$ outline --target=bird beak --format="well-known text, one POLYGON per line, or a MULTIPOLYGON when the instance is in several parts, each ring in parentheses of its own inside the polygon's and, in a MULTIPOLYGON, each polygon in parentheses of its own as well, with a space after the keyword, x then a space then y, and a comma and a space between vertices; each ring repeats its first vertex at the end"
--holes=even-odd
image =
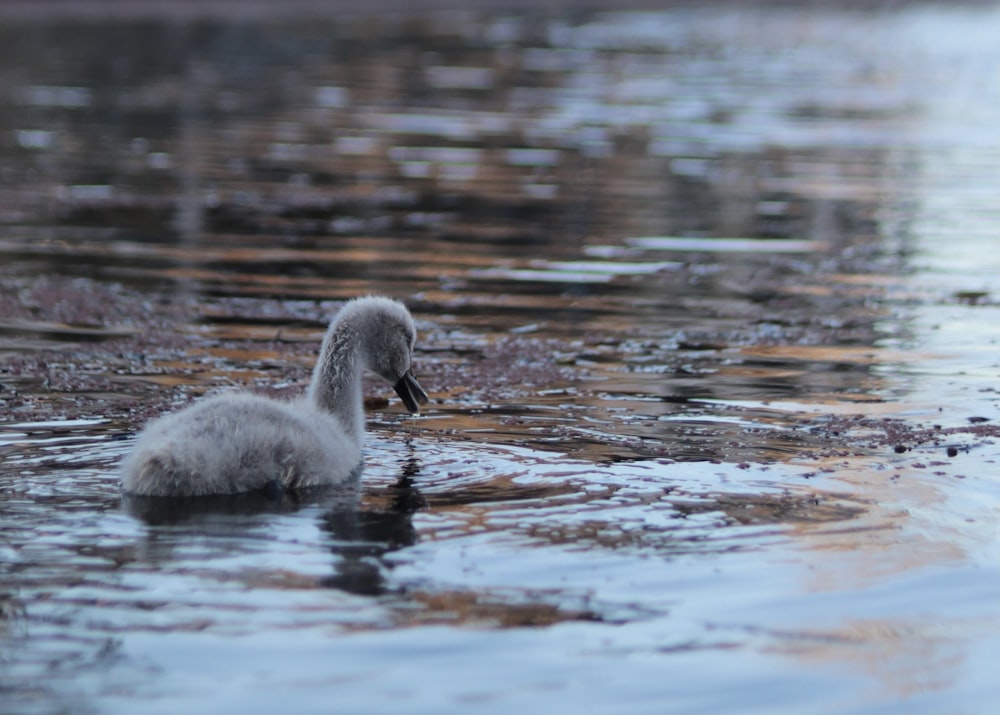
POLYGON ((396 392, 409 412, 415 414, 419 414, 419 405, 424 404, 428 402, 428 397, 412 374, 408 370, 394 386, 396 392))

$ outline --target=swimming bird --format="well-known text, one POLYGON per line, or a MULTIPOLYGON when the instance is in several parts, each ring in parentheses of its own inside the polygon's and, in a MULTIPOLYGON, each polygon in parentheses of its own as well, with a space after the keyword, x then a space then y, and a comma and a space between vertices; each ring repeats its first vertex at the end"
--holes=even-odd
POLYGON ((208 398, 182 410, 154 420, 139 434, 134 448, 122 463, 122 488, 126 493, 143 496, 190 496, 239 493, 262 489, 293 489, 341 483, 360 471, 364 425, 362 371, 370 370, 392 385, 408 411, 415 414, 428 398, 411 371, 416 331, 411 315, 401 302, 372 295, 348 301, 329 324, 307 392, 297 400, 283 401, 249 393, 231 393, 208 398))

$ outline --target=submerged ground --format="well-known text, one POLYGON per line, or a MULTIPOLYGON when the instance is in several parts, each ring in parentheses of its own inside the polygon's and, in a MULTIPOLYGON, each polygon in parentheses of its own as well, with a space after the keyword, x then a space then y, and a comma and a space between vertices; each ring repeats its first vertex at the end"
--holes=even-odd
POLYGON ((23 13, 0 22, 0 709, 5 713, 172 712, 434 712, 988 713, 1000 696, 993 671, 1000 651, 998 310, 1000 14, 994 7, 921 4, 885 10, 728 6, 638 12, 436 13, 421 17, 148 17, 96 22, 23 13), (288 396, 304 388, 326 322, 345 298, 374 291, 405 299, 419 322, 417 373, 433 400, 425 415, 412 419, 373 382, 365 470, 360 484, 328 493, 174 503, 122 500, 115 467, 146 420, 212 391, 242 387, 288 396))

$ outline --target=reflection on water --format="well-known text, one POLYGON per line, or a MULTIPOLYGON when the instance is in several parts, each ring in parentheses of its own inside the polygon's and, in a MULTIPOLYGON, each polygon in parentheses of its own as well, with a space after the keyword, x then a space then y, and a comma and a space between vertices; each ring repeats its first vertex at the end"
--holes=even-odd
POLYGON ((418 459, 411 457, 402 467, 400 478, 382 493, 369 492, 369 503, 389 502, 380 508, 357 508, 357 504, 340 504, 323 514, 323 528, 329 532, 334 542, 333 552, 342 557, 335 575, 322 580, 324 585, 358 595, 375 596, 385 594, 387 587, 382 574, 385 554, 413 545, 417 540, 417 532, 413 524, 413 516, 416 511, 426 507, 426 502, 413 480, 420 472, 418 459))
POLYGON ((378 17, 79 21, 5 18, 0 25, 0 694, 4 713, 274 711, 295 702, 308 711, 335 698, 347 711, 599 711, 804 712, 820 697, 831 712, 982 711, 995 703, 996 613, 996 419, 996 229, 997 11, 979 6, 851 11, 810 7, 603 13, 461 13, 378 17), (364 480, 339 490, 190 501, 122 499, 114 468, 144 420, 211 391, 241 385, 283 396, 302 390, 326 321, 344 299, 372 290, 406 299, 419 323, 417 371, 434 400, 425 416, 407 419, 373 387, 364 480))

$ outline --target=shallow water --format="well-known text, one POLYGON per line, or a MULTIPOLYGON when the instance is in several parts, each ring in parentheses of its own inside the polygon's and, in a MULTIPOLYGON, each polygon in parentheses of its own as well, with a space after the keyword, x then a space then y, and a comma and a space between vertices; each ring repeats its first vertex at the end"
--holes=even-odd
POLYGON ((993 7, 921 5, 889 11, 759 8, 525 15, 470 12, 421 18, 86 20, 6 17, 0 25, 0 401, 0 707, 5 713, 174 712, 384 712, 987 713, 1000 696, 993 672, 1000 652, 998 312, 999 14, 993 7), (424 416, 410 418, 373 382, 365 472, 359 485, 295 496, 171 502, 121 499, 114 469, 147 418, 209 392, 244 384, 283 396, 304 386, 325 322, 343 299, 372 290, 406 299, 419 323, 418 376, 434 399, 424 416))

